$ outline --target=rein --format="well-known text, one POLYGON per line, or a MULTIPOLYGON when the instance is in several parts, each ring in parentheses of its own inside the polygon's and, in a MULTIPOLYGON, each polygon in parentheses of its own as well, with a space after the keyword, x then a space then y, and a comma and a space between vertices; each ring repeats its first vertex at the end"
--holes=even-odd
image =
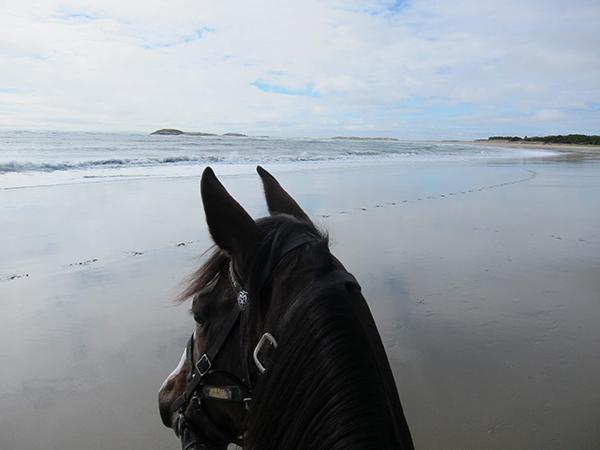
MULTIPOLYGON (((202 403, 203 398, 245 403, 246 410, 250 410, 252 399, 251 388, 234 374, 226 371, 212 370, 212 365, 220 350, 238 322, 240 316, 247 308, 250 298, 234 268, 230 259, 228 273, 231 285, 236 297, 236 301, 219 333, 209 350, 201 356, 195 365, 193 355, 195 332, 191 335, 186 348, 187 380, 188 384, 185 391, 171 404, 171 413, 178 413, 177 433, 180 437, 183 450, 214 450, 224 448, 230 441, 241 447, 242 441, 241 436, 234 436, 224 431, 209 417, 202 403), (186 411, 191 402, 195 416, 200 418, 200 422, 224 443, 220 447, 212 443, 194 426, 186 418, 186 411), (206 385, 205 378, 211 374, 219 374, 232 381, 233 385, 223 386, 206 385)), ((303 300, 325 286, 342 283, 360 287, 354 276, 344 270, 334 270, 320 277, 318 281, 309 285, 296 296, 278 322, 273 333, 265 332, 254 349, 253 356, 254 363, 262 375, 272 363, 272 355, 278 344, 276 339, 291 321, 303 300)), ((306 231, 293 236, 278 252, 269 256, 258 272, 258 291, 268 278, 273 269, 285 255, 302 245, 314 240, 316 236, 306 231)), ((250 380, 247 360, 243 357, 242 364, 248 384, 250 380)))

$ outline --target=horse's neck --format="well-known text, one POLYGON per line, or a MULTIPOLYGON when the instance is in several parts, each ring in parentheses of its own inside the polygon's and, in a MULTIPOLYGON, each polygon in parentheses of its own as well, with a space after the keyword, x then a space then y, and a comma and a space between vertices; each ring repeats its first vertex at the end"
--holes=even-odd
POLYGON ((365 335, 373 352, 385 395, 386 406, 389 412, 391 421, 392 440, 396 441, 394 448, 398 448, 404 450, 411 450, 414 448, 408 425, 404 415, 396 384, 389 362, 382 340, 370 310, 362 294, 356 290, 351 290, 349 299, 356 316, 360 318, 365 335))
POLYGON ((404 448, 394 444, 395 427, 392 423, 397 419, 389 414, 393 406, 386 403, 385 396, 396 393, 389 365, 377 363, 376 358, 385 357, 385 352, 371 316, 359 292, 349 295, 345 291, 339 294, 331 293, 334 297, 313 299, 312 309, 297 315, 281 340, 272 367, 258 385, 247 429, 248 448, 254 450, 298 450, 367 449, 404 448), (380 347, 373 349, 369 341, 376 338, 380 347), (385 372, 386 367, 390 375, 382 378, 379 372, 385 372), (392 386, 386 387, 390 377, 392 386))

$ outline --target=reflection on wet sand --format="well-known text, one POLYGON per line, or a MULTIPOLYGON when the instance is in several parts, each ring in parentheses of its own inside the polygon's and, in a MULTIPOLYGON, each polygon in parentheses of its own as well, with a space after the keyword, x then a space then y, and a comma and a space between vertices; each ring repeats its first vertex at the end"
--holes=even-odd
MULTIPOLYGON (((333 252, 361 282, 387 348, 417 448, 505 449, 600 448, 595 418, 600 416, 600 342, 598 293, 600 289, 600 163, 592 157, 562 155, 558 159, 514 161, 502 164, 464 163, 394 166, 284 173, 269 167, 299 202, 332 235, 333 252)), ((0 443, 2 448, 177 448, 177 439, 159 421, 155 392, 179 360, 192 324, 185 307, 171 307, 179 283, 198 265, 198 256, 211 245, 203 224, 196 179, 174 179, 46 188, 42 197, 32 191, 1 191, 3 205, 24 205, 11 210, 11 221, 3 220, 0 244, 5 250, 0 275, 29 274, 21 278, 0 278, 0 398, 0 443)), ((257 179, 239 176, 225 180, 230 191, 255 217, 266 213, 257 179)))

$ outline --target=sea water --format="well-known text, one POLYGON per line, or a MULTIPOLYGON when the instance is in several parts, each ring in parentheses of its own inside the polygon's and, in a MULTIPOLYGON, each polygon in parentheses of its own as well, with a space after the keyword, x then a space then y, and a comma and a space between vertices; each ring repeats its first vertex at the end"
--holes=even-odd
POLYGON ((440 143, 374 139, 338 139, 213 136, 131 134, 119 133, 55 132, 28 131, 0 131, 0 189, 91 182, 104 182, 135 178, 198 176, 206 165, 220 165, 220 175, 251 173, 257 164, 277 165, 279 172, 331 167, 398 163, 415 164, 442 161, 466 161, 544 155, 549 153, 537 150, 503 149, 457 143, 440 143))

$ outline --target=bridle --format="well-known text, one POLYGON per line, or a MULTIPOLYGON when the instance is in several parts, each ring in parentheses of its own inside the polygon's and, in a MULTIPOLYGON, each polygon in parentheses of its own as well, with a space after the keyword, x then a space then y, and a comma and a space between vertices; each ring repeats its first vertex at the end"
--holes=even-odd
POLYGON ((236 293, 237 301, 232 308, 215 340, 209 349, 194 363, 194 351, 195 331, 189 338, 186 349, 187 385, 185 391, 171 404, 171 413, 178 413, 178 418, 174 428, 181 440, 183 450, 195 448, 200 449, 215 449, 219 447, 210 442, 186 418, 185 413, 191 402, 194 412, 194 417, 199 418, 200 422, 222 441, 226 444, 232 442, 241 446, 241 437, 232 435, 221 429, 210 417, 205 410, 202 400, 209 399, 241 403, 249 410, 251 401, 251 389, 245 382, 231 372, 219 370, 212 370, 213 362, 218 355, 223 345, 237 324, 241 313, 247 307, 248 293, 241 287, 230 260, 229 267, 229 274, 231 285, 236 293), (223 386, 210 385, 206 383, 206 376, 218 374, 230 380, 234 384, 223 386), (192 442, 188 442, 192 436, 192 442))
MULTIPOLYGON (((203 399, 213 399, 244 404, 247 411, 251 410, 252 392, 247 358, 242 358, 242 366, 246 382, 230 372, 221 370, 213 370, 212 366, 222 347, 238 322, 241 314, 245 311, 249 303, 250 297, 234 268, 230 259, 228 271, 229 280, 237 300, 233 306, 215 340, 207 352, 201 356, 195 364, 193 355, 195 332, 190 337, 186 346, 187 388, 171 405, 171 414, 177 413, 178 417, 173 429, 181 439, 182 450, 217 450, 225 448, 229 442, 242 446, 242 437, 233 435, 220 427, 211 419, 203 404, 203 399), (191 404, 195 417, 202 425, 207 430, 218 437, 220 444, 211 443, 202 431, 186 418, 186 411, 191 404), (206 383, 206 377, 216 374, 227 379, 230 385, 211 385, 206 383)), ((296 296, 278 322, 273 333, 265 332, 254 349, 253 354, 253 361, 260 375, 265 373, 270 365, 272 354, 278 345, 275 336, 279 336, 294 315, 303 299, 325 284, 344 283, 360 287, 354 276, 344 270, 333 270, 320 278, 318 282, 309 285, 296 296)), ((269 258, 259 271, 259 287, 264 283, 275 266, 286 254, 300 246, 317 239, 312 233, 301 232, 291 238, 275 256, 269 258)))

